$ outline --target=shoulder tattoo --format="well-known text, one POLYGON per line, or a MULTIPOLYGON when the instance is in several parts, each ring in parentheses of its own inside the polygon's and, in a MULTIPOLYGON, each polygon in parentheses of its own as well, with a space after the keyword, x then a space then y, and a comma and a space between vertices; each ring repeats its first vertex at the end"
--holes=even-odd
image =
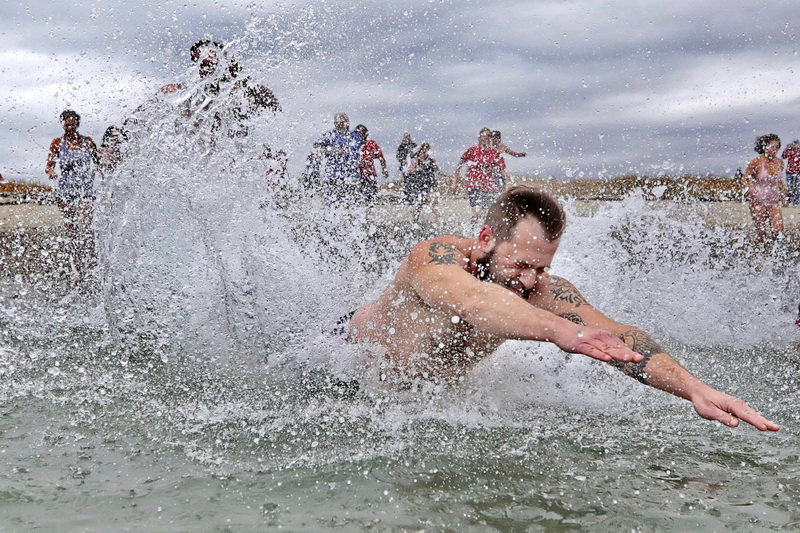
POLYGON ((644 359, 638 363, 623 363, 615 361, 611 364, 618 368, 628 375, 643 383, 647 383, 647 375, 644 370, 650 360, 655 354, 662 353, 666 353, 666 350, 657 343, 647 334, 640 330, 630 330, 620 335, 620 338, 634 351, 642 355, 644 359))
POLYGON ((588 305, 588 302, 570 282, 562 278, 552 277, 553 283, 552 287, 549 291, 553 294, 555 301, 564 301, 568 303, 573 304, 576 308, 582 305, 588 305))
POLYGON ((429 249, 429 255, 431 258, 431 263, 441 265, 457 265, 456 254, 457 248, 453 245, 441 242, 431 242, 429 249))

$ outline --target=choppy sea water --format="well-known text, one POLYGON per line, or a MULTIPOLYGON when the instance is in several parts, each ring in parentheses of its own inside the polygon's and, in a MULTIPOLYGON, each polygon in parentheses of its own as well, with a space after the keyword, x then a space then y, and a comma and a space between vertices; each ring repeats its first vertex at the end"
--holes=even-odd
MULTIPOLYGON (((793 326, 800 290, 797 250, 787 244, 762 266, 753 258, 742 235, 654 211, 641 198, 631 198, 582 217, 569 202, 570 224, 552 271, 573 281, 591 302, 617 320, 645 328, 701 379, 744 400, 783 427, 778 434, 763 434, 749 427, 731 429, 697 418, 688 403, 639 384, 607 366, 532 343, 510 342, 455 386, 398 392, 368 379, 359 349, 328 333, 338 317, 373 296, 383 287, 412 243, 431 232, 408 222, 402 208, 334 210, 290 180, 278 187, 265 181, 255 147, 221 138, 210 151, 203 135, 170 121, 170 128, 151 127, 175 119, 168 99, 142 117, 118 172, 101 184, 96 221, 98 264, 92 284, 79 290, 49 276, 5 278, 0 285, 0 451, 5 467, 0 475, 0 524, 4 531, 237 531, 282 529, 288 531, 756 531, 800 529, 800 469, 797 408, 800 329, 793 326), (343 394, 338 379, 361 381, 358 394, 343 394)), ((445 222, 448 230, 466 235, 476 228, 454 215, 445 222)), ((277 131, 284 117, 261 119, 277 131)))
MULTIPOLYGON (((571 219, 570 234, 583 235, 566 241, 557 269, 574 278, 587 297, 610 314, 650 329, 680 361, 708 383, 741 397, 783 427, 778 434, 763 434, 745 426, 733 430, 695 417, 688 403, 638 384, 602 364, 563 354, 552 347, 518 342, 508 344, 457 386, 413 393, 395 391, 366 383, 355 398, 341 395, 326 377, 358 363, 353 347, 313 326, 306 312, 294 312, 278 299, 259 310, 267 317, 304 324, 288 331, 282 342, 269 342, 236 356, 232 331, 227 343, 169 343, 145 327, 128 329, 107 319, 111 304, 103 290, 88 294, 36 282, 5 280, 0 328, 0 449, 5 465, 0 493, 0 520, 7 531, 214 530, 573 531, 750 531, 800 528, 800 506, 797 372, 800 362, 788 291, 797 286, 790 273, 729 265, 716 271, 701 263, 643 253, 634 262, 617 239, 599 239, 605 230, 629 220, 629 210, 615 221, 613 212, 571 219), (602 240, 592 251, 601 261, 588 262, 578 250, 602 240), (668 278, 681 280, 658 291, 668 278)), ((338 289, 369 296, 370 282, 338 289)), ((160 315, 161 327, 175 328, 174 309, 160 315)), ((316 290, 335 298, 337 285, 316 290)), ((375 272, 374 287, 384 282, 386 274, 375 272)), ((309 298, 306 305, 328 307, 309 298)))

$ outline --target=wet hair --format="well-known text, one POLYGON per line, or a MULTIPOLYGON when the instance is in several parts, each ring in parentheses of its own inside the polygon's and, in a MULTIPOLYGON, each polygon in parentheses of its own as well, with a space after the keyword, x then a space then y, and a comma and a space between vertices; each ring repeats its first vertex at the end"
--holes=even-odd
POLYGON ((79 114, 73 110, 68 109, 63 111, 60 115, 60 120, 62 123, 69 119, 74 119, 79 127, 81 119, 79 114))
POLYGON ((781 142, 779 136, 773 133, 770 133, 757 137, 755 142, 754 149, 758 154, 764 154, 767 146, 774 141, 778 141, 780 147, 781 142))
POLYGON ((498 196, 494 203, 489 207, 485 221, 485 224, 491 227, 495 237, 499 241, 507 241, 512 238, 516 226, 520 220, 528 216, 535 218, 542 225, 547 241, 554 241, 562 235, 566 225, 566 215, 560 204, 551 196, 543 191, 525 186, 514 186, 498 196))
POLYGON ((108 146, 112 143, 119 143, 127 139, 127 135, 124 130, 116 126, 109 126, 105 131, 102 137, 101 146, 108 146))
POLYGON ((354 131, 365 135, 369 132, 368 131, 367 127, 362 124, 358 124, 354 129, 354 131))
POLYGON ((491 128, 485 127, 479 131, 479 136, 491 136, 492 132, 491 128))
POLYGON ((204 47, 213 47, 223 51, 224 44, 219 42, 208 39, 203 39, 196 42, 190 49, 190 57, 193 62, 197 62, 200 58, 200 49, 204 47))

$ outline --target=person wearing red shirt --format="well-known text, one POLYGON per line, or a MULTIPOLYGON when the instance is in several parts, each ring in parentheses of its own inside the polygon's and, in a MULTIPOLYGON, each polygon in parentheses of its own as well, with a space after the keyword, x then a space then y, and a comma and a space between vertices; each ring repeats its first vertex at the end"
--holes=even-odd
POLYGON ((795 140, 787 145, 780 157, 787 160, 786 172, 785 176, 787 184, 787 199, 789 204, 794 207, 798 207, 800 203, 800 140, 795 140))
POLYGON ((375 164, 376 159, 379 161, 384 179, 388 178, 389 174, 386 161, 381 149, 377 142, 368 138, 368 130, 365 125, 358 124, 354 131, 362 136, 364 143, 361 149, 361 154, 359 164, 359 171, 361 178, 362 193, 365 201, 368 203, 374 202, 377 197, 378 186, 377 183, 377 174, 375 164))
POLYGON ((479 221, 481 216, 493 201, 499 192, 501 192, 497 177, 499 174, 507 178, 505 161, 500 152, 492 146, 492 131, 485 127, 479 134, 478 145, 469 148, 462 156, 454 171, 451 188, 455 190, 459 179, 461 168, 468 163, 471 163, 467 170, 466 177, 467 192, 474 219, 479 221))

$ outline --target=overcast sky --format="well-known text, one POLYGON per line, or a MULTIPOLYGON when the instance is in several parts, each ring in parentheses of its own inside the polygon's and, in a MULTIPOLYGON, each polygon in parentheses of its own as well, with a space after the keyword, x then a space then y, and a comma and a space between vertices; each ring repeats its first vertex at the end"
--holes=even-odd
POLYGON ((615 176, 627 172, 729 174, 752 158, 755 135, 775 132, 786 142, 800 137, 800 84, 796 38, 800 3, 794 0, 765 2, 627 1, 457 1, 453 0, 268 2, 187 0, 58 3, 34 0, 0 3, 4 47, 0 55, 0 172, 8 179, 42 180, 48 141, 62 133, 57 115, 68 106, 83 115, 81 132, 99 139, 107 126, 118 122, 165 83, 186 79, 189 71, 188 47, 202 37, 231 42, 247 73, 273 89, 284 107, 280 138, 290 146, 292 169, 300 168, 311 143, 331 125, 334 112, 348 111, 352 126, 363 122, 391 159, 404 130, 412 132, 416 142, 429 141, 443 169, 449 172, 483 126, 501 130, 507 144, 530 155, 508 161, 510 172, 565 177, 615 176))

